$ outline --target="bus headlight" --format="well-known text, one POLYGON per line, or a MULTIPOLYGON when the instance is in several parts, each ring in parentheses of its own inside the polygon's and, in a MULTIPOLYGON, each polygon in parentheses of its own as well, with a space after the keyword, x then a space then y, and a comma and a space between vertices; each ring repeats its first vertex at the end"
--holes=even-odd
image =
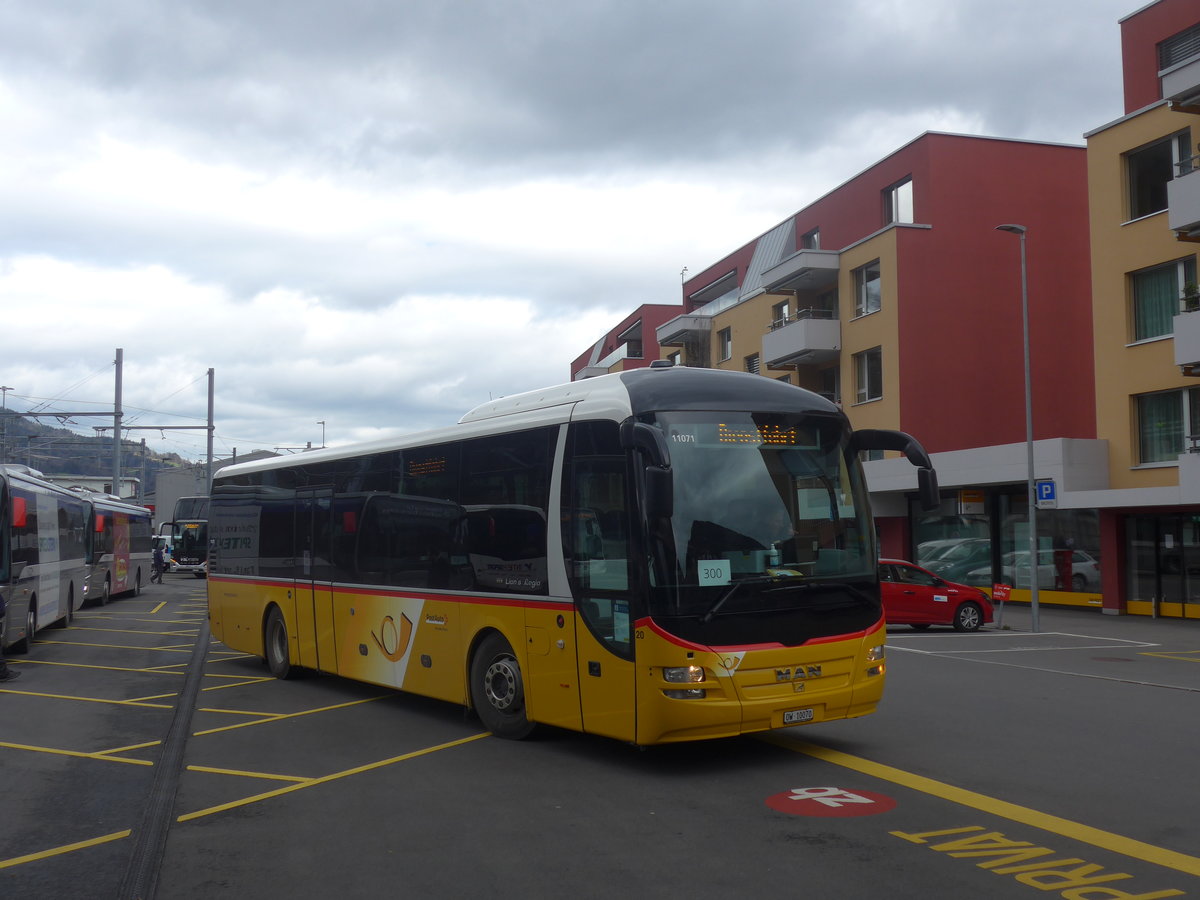
POLYGON ((867 650, 866 658, 869 663, 876 663, 867 668, 866 673, 867 677, 874 677, 882 675, 885 671, 885 667, 883 662, 885 658, 885 645, 878 645, 867 650))
MULTIPOLYGON (((674 684, 697 684, 705 681, 704 668, 697 666, 686 666, 684 667, 664 667, 662 671, 664 681, 674 684)), ((706 693, 703 689, 690 688, 692 689, 672 689, 663 691, 664 695, 673 699, 699 699, 704 697, 706 693)))

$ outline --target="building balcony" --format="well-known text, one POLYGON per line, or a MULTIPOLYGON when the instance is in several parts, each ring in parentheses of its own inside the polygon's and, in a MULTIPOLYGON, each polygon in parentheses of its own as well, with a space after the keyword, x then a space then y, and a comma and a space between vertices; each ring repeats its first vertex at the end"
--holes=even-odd
POLYGON ((783 290, 795 290, 800 291, 819 290, 836 284, 839 270, 839 253, 835 251, 806 249, 798 251, 771 268, 765 270, 762 275, 762 287, 767 292, 783 290))
POLYGON ((1200 241, 1200 168, 1197 168, 1198 159, 1194 157, 1180 165, 1190 170, 1167 183, 1168 217, 1168 224, 1179 240, 1200 241))
POLYGON ((1181 313, 1173 318, 1175 364, 1179 366, 1184 376, 1200 376, 1200 310, 1181 313))
POLYGON ((634 344, 623 343, 602 359, 580 370, 576 375, 574 380, 581 380, 623 370, 625 366, 617 366, 627 359, 642 359, 641 344, 640 340, 634 344))
POLYGON ((840 353, 840 323, 834 312, 822 310, 801 310, 797 315, 774 325, 771 331, 764 336, 762 344, 762 356, 768 367, 778 367, 786 365, 818 365, 834 361, 840 353))
POLYGON ((1170 104, 1173 110, 1200 114, 1200 54, 1160 72, 1162 95, 1170 104))
POLYGON ((685 314, 676 317, 666 322, 656 329, 656 338, 660 346, 681 346, 700 337, 709 333, 711 329, 711 315, 685 314))

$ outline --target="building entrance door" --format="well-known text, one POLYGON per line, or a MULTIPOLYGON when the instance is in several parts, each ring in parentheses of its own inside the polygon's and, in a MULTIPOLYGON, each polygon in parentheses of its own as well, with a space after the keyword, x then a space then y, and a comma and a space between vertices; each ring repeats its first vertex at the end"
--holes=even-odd
POLYGON ((1137 515, 1127 519, 1126 544, 1130 612, 1148 611, 1156 616, 1200 618, 1200 519, 1186 515, 1137 515))

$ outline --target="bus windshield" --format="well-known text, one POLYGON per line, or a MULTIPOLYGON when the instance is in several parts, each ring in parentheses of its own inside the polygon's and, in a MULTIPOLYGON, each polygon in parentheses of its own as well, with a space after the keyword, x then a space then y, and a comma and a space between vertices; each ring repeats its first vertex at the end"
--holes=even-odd
POLYGON ((670 453, 674 495, 670 532, 656 535, 660 545, 654 577, 657 588, 654 615, 712 618, 731 614, 830 603, 835 593, 842 604, 870 606, 869 615, 879 610, 871 588, 875 575, 875 542, 861 467, 845 453, 850 431, 843 420, 835 416, 737 412, 667 412, 656 414, 655 423, 663 430, 670 453))

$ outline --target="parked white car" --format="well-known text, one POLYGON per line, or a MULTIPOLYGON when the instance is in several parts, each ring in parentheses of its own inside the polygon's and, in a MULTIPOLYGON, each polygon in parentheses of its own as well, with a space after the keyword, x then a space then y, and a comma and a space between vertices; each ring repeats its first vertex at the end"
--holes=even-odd
MULTIPOLYGON (((1064 590, 1078 592, 1098 591, 1100 587, 1100 576, 1099 561, 1083 550, 1039 550, 1038 589, 1064 590), (1059 584, 1059 567, 1056 561, 1056 553, 1071 553, 1071 572, 1069 584, 1059 584)), ((1002 557, 1002 572, 1001 581, 1019 589, 1030 588, 1029 565, 1029 551, 1011 551, 1002 557)), ((963 581, 970 585, 990 585, 992 581, 991 567, 981 567, 968 572, 963 581)))

